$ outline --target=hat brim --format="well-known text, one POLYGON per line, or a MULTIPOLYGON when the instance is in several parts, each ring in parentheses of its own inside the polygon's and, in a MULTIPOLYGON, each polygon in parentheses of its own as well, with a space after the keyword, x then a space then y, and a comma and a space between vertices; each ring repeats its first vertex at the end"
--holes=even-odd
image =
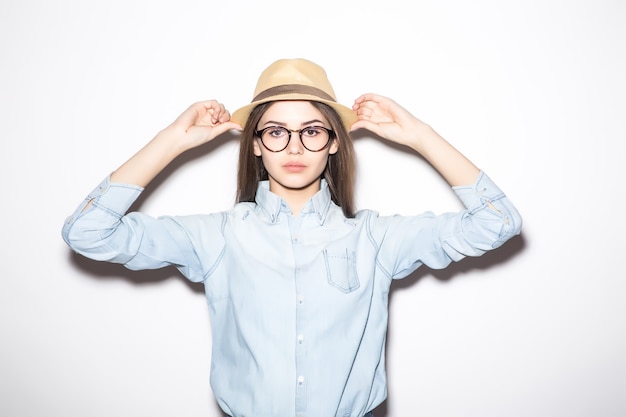
POLYGON ((257 106, 264 103, 278 101, 313 101, 323 103, 333 108, 339 115, 347 131, 350 131, 351 126, 358 120, 358 116, 352 109, 348 107, 333 101, 321 99, 317 96, 301 94, 283 94, 256 101, 242 107, 233 112, 231 116, 231 121, 239 124, 240 126, 244 127, 253 109, 257 106))

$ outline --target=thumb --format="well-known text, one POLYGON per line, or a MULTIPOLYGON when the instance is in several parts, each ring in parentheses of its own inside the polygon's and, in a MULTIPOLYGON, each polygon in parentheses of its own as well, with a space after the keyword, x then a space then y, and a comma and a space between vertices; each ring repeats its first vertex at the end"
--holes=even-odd
POLYGON ((220 135, 230 130, 235 130, 240 132, 244 129, 237 123, 229 121, 226 122, 220 123, 219 123, 215 125, 212 129, 215 135, 216 136, 220 135))
POLYGON ((357 131, 355 130, 361 129, 365 129, 377 134, 378 134, 378 125, 367 120, 361 119, 354 123, 350 128, 350 132, 357 131))

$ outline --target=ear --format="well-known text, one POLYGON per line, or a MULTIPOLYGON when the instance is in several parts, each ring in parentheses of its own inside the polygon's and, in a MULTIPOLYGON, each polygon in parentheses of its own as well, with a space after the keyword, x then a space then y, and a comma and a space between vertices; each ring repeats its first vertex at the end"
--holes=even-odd
POLYGON ((261 155, 261 151, 258 139, 254 139, 253 142, 253 151, 254 155, 260 157, 261 155))
POLYGON ((338 152, 339 146, 338 140, 335 138, 334 138, 331 143, 330 147, 329 148, 329 154, 334 154, 338 152))

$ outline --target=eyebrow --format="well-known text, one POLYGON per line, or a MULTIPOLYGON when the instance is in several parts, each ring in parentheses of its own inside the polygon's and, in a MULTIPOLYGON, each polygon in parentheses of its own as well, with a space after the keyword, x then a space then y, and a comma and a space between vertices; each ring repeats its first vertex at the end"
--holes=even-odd
MULTIPOLYGON (((277 121, 269 120, 263 124, 263 126, 270 125, 277 125, 286 127, 288 125, 285 123, 277 121)), ((307 126, 315 123, 319 123, 323 125, 324 125, 324 122, 318 119, 314 119, 312 120, 306 121, 301 123, 301 126, 307 126)))

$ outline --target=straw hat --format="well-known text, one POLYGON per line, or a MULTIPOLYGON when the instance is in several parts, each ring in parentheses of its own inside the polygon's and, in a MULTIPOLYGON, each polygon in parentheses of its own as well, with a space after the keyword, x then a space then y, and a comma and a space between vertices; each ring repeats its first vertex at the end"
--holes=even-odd
POLYGON ((272 101, 293 100, 307 100, 325 103, 337 111, 341 118, 347 131, 358 118, 356 114, 351 108, 337 103, 336 97, 324 69, 318 65, 305 59, 281 59, 273 63, 262 72, 257 83, 251 103, 236 110, 231 117, 232 121, 244 126, 252 110, 259 104, 272 101))

